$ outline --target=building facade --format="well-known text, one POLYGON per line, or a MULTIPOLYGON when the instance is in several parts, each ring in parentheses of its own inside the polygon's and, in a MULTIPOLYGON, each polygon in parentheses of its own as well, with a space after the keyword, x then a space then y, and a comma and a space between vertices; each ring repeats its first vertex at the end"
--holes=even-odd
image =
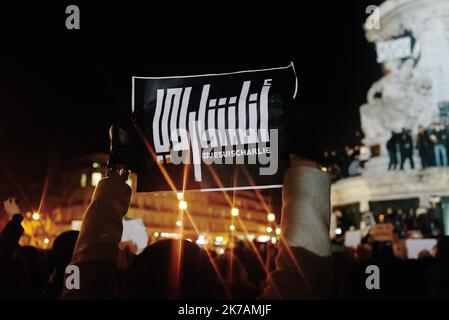
MULTIPOLYGON (((145 226, 151 242, 160 238, 177 238, 182 232, 183 238, 195 241, 199 239, 202 244, 211 244, 224 245, 234 238, 251 240, 258 238, 266 241, 276 236, 279 232, 274 221, 268 221, 268 198, 266 194, 249 191, 228 192, 227 197, 221 192, 187 191, 181 195, 176 192, 136 193, 134 187, 130 205, 126 219, 141 219, 145 226), (180 200, 185 201, 187 208, 180 209, 179 204, 180 200), (232 208, 238 208, 238 215, 231 215, 232 208)), ((60 197, 60 202, 51 212, 53 223, 52 232, 56 235, 66 230, 79 229, 82 217, 89 203, 95 187, 105 172, 104 165, 108 159, 106 154, 91 154, 75 159, 66 166, 70 169, 63 180, 66 186, 60 197)), ((127 182, 133 188, 136 184, 137 176, 131 175, 127 182)))

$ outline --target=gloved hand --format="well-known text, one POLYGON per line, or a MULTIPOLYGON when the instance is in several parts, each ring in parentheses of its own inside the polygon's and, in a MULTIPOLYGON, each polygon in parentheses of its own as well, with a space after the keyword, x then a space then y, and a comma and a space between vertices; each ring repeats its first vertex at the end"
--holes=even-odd
POLYGON ((136 127, 138 125, 136 115, 132 116, 124 117, 112 125, 109 132, 110 136, 110 155, 107 167, 110 167, 120 165, 126 165, 131 171, 135 172, 142 166, 144 153, 143 150, 143 144, 141 139, 138 134, 136 127))

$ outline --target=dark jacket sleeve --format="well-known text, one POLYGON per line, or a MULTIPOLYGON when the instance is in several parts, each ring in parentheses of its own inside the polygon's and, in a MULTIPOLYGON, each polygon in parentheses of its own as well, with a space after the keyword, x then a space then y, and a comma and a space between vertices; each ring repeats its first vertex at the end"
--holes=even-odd
POLYGON ((131 188, 118 176, 113 175, 100 181, 93 195, 92 200, 83 218, 80 234, 74 252, 71 263, 79 268, 80 282, 79 289, 68 289, 64 283, 62 299, 115 299, 120 298, 121 288, 121 279, 117 264, 118 260, 119 246, 123 229, 122 220, 128 209, 131 195, 131 188))
POLYGON ((11 220, 4 227, 0 235, 0 299, 18 299, 22 298, 20 284, 22 279, 21 274, 17 272, 17 268, 13 262, 13 256, 14 252, 19 246, 19 240, 24 231, 23 227, 21 226, 22 216, 19 214, 15 214, 11 220))
POLYGON ((329 299, 332 282, 332 249, 329 235, 330 213, 330 177, 325 173, 317 169, 302 167, 294 167, 287 170, 284 176, 283 195, 283 203, 281 225, 282 232, 275 270, 268 275, 266 287, 260 299, 329 299))
POLYGON ((24 231, 23 227, 21 225, 23 218, 21 214, 15 214, 11 220, 6 225, 2 231, 0 235, 0 261, 7 261, 11 259, 14 252, 18 246, 19 241, 24 231))

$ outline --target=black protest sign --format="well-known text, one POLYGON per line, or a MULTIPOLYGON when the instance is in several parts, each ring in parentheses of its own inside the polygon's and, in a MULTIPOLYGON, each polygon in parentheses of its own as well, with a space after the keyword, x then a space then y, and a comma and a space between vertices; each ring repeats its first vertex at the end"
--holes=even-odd
POLYGON ((286 162, 281 155, 285 151, 282 126, 283 116, 287 108, 294 106, 298 86, 293 64, 285 67, 217 74, 161 77, 150 77, 136 76, 132 78, 132 110, 137 116, 151 156, 145 157, 145 166, 138 173, 138 191, 144 192, 170 190, 174 188, 178 190, 197 190, 208 191, 228 189, 236 189, 273 188, 282 186, 282 175, 286 162))

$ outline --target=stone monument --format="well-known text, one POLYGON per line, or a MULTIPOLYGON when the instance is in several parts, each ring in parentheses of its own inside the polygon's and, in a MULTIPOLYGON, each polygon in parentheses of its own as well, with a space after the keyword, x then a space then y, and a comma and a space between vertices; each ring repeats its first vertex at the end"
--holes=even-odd
POLYGON ((365 25, 366 37, 369 42, 374 44, 404 37, 409 37, 411 48, 409 57, 384 61, 382 65, 384 76, 372 85, 367 95, 367 103, 360 107, 361 122, 365 137, 365 145, 370 146, 377 144, 383 147, 390 136, 392 131, 399 132, 404 128, 410 129, 415 135, 419 125, 430 126, 432 122, 439 121, 439 106, 449 101, 449 0, 389 0, 380 5, 380 28, 368 30, 365 25))
POLYGON ((415 198, 420 198, 420 206, 426 206, 431 198, 437 196, 449 196, 449 170, 445 168, 432 168, 420 171, 420 161, 415 161, 416 170, 387 172, 388 154, 385 146, 393 131, 398 133, 404 128, 409 129, 415 138, 419 124, 427 127, 436 121, 440 121, 441 107, 449 104, 449 0, 386 0, 379 8, 379 28, 369 28, 367 23, 364 28, 367 41, 377 46, 378 62, 382 64, 384 76, 372 85, 367 94, 367 103, 360 107, 361 124, 365 135, 364 143, 369 149, 376 148, 380 153, 370 158, 361 176, 341 180, 333 185, 332 197, 333 205, 342 205, 359 202, 361 211, 368 211, 368 201, 376 201, 415 198), (407 44, 408 52, 398 57, 394 57, 399 51, 398 42, 407 44), (383 48, 390 49, 390 53, 379 51, 383 48))

